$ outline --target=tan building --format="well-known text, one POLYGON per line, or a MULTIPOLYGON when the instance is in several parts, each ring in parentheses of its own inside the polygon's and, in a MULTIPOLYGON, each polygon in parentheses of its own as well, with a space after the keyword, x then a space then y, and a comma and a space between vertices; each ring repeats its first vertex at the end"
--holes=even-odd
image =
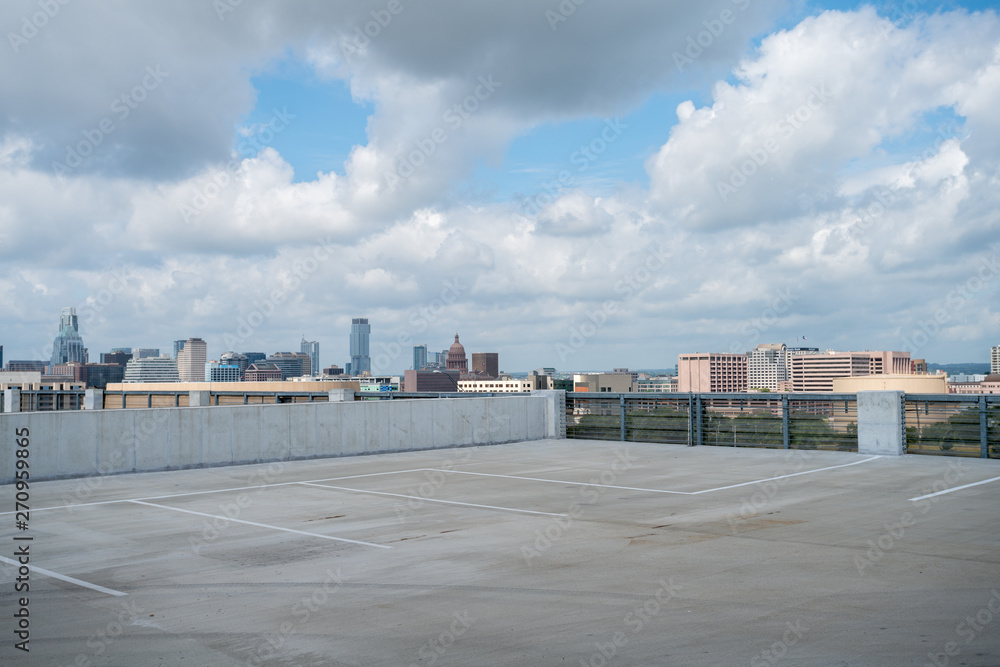
POLYGON ((177 354, 177 365, 178 373, 181 382, 201 382, 205 380, 205 370, 207 359, 207 346, 204 340, 200 338, 190 338, 185 341, 184 346, 177 354))
POLYGON ((630 393, 636 391, 636 384, 630 374, 614 373, 599 373, 595 374, 573 374, 573 391, 578 392, 603 393, 630 393))
POLYGON ((905 352, 887 351, 839 352, 830 350, 819 354, 798 355, 789 357, 790 367, 788 383, 792 392, 833 392, 833 379, 841 377, 851 377, 886 374, 891 375, 911 375, 912 366, 909 353, 905 352))
POLYGON ((477 392, 481 393, 490 392, 515 393, 526 392, 532 391, 535 387, 536 381, 530 379, 503 379, 481 380, 458 380, 458 391, 463 392, 477 392))
POLYGON ((833 393, 855 393, 859 391, 902 391, 908 394, 943 394, 948 393, 947 376, 943 373, 933 375, 921 374, 879 374, 857 377, 843 377, 833 379, 833 393))
POLYGON ((948 383, 948 393, 959 394, 1000 394, 1000 374, 987 375, 981 382, 964 382, 948 383))
POLYGON ((745 392, 748 387, 748 358, 746 354, 724 353, 699 353, 678 355, 678 392, 710 393, 728 393, 745 392))
POLYGON ((215 405, 218 397, 218 405, 265 404, 280 402, 306 402, 317 399, 308 395, 326 393, 332 390, 342 389, 355 392, 360 391, 359 380, 325 380, 294 382, 283 381, 259 382, 127 383, 109 383, 105 391, 104 408, 189 407, 190 392, 209 392, 210 405, 215 405))

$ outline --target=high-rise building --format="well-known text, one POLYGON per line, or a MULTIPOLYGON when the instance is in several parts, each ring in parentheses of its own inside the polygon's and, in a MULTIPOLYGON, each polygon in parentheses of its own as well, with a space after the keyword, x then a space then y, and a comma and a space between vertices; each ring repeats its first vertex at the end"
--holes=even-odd
POLYGON ((307 341, 304 337, 302 338, 300 351, 310 357, 311 363, 309 375, 316 376, 320 374, 319 350, 319 343, 315 341, 307 341))
POLYGON ((185 341, 176 358, 179 376, 182 382, 203 382, 205 377, 205 365, 207 361, 207 346, 204 340, 200 338, 190 338, 185 341))
POLYGON ((175 382, 181 381, 178 371, 177 360, 167 356, 151 357, 134 358, 128 362, 124 374, 123 383, 175 382))
POLYGON ((83 341, 78 330, 78 319, 74 308, 68 307, 62 309, 60 320, 60 330, 53 342, 53 350, 50 362, 51 366, 72 362, 87 363, 87 356, 83 341))
POLYGON ((1000 345, 991 348, 991 374, 1000 374, 1000 345))
POLYGON ((265 361, 267 357, 266 353, 258 352, 243 352, 242 354, 247 358, 248 364, 252 364, 265 361))
POLYGON ((100 360, 101 364, 115 364, 124 368, 132 357, 131 349, 127 353, 123 351, 114 351, 110 353, 100 353, 100 360))
POLYGON ((426 344, 422 345, 413 346, 413 370, 423 370, 428 364, 428 349, 426 344))
POLYGON ((774 392, 779 391, 780 384, 788 380, 787 355, 787 347, 783 344, 760 344, 749 354, 748 365, 748 389, 753 390, 768 390, 774 392))
POLYGON ((403 392, 455 392, 459 391, 459 372, 452 370, 441 371, 417 370, 406 370, 404 373, 403 392))
POLYGON ((102 363, 98 364, 87 364, 86 367, 87 386, 103 389, 110 383, 122 383, 124 376, 125 364, 107 363, 102 363))
POLYGON ((746 392, 748 377, 747 355, 734 353, 698 353, 696 354, 683 354, 678 356, 678 388, 679 392, 714 393, 725 393, 746 392))
POLYGON ((131 358, 133 351, 131 347, 117 347, 111 349, 111 353, 123 353, 127 354, 131 358))
POLYGON ((226 352, 221 355, 219 360, 222 365, 233 365, 238 366, 241 378, 245 373, 250 363, 249 359, 246 355, 236 352, 226 352))
POLYGON ((454 342, 448 351, 447 360, 447 370, 454 370, 462 374, 468 373, 468 361, 464 347, 459 341, 459 335, 456 333, 454 342))
POLYGON ((472 353, 472 372, 482 379, 495 379, 499 377, 499 370, 498 353, 472 353))
POLYGON ((886 351, 841 352, 830 350, 820 354, 798 355, 790 357, 789 385, 793 392, 833 392, 833 378, 884 374, 891 375, 908 375, 912 373, 912 363, 908 352, 886 351))
POLYGON ((157 348, 136 348, 132 350, 132 359, 156 358, 160 357, 160 350, 157 348))
MULTIPOLYGON (((302 353, 278 352, 273 355, 267 357, 266 361, 278 367, 282 373, 282 379, 286 380, 290 378, 306 376, 310 375, 311 365, 311 361, 308 355, 302 353)), ((258 369, 261 363, 258 363, 258 369)))
POLYGON ((356 375, 360 375, 366 371, 371 372, 371 362, 369 352, 370 326, 367 318, 353 318, 352 323, 349 344, 350 354, 351 358, 350 367, 351 374, 356 375))
POLYGON ((184 348, 186 340, 175 340, 173 343, 173 357, 177 358, 180 351, 184 348))
POLYGON ((33 372, 44 373, 48 362, 40 360, 11 360, 7 363, 6 370, 9 372, 33 372))

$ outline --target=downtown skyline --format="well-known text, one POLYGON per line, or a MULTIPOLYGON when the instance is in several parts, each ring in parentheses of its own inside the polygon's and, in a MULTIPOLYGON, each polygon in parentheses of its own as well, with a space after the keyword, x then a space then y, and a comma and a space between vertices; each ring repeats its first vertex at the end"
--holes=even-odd
POLYGON ((134 3, 122 10, 81 2, 61 4, 38 25, 38 2, 10 2, 0 12, 0 124, 0 339, 6 359, 48 359, 62 307, 75 307, 90 355, 128 344, 169 349, 174 338, 203 337, 211 359, 228 350, 296 350, 303 333, 320 343, 324 365, 345 363, 352 317, 371 319, 371 356, 391 354, 395 373, 409 367, 413 344, 440 349, 458 330, 474 350, 500 351, 505 369, 673 367, 680 353, 746 351, 763 342, 792 343, 801 336, 820 349, 898 349, 937 363, 985 362, 1000 338, 1000 195, 991 184, 1000 175, 1000 63, 1000 21, 991 2, 860 3, 724 0, 677 7, 662 3, 518 2, 481 6, 395 2, 221 3, 134 3))

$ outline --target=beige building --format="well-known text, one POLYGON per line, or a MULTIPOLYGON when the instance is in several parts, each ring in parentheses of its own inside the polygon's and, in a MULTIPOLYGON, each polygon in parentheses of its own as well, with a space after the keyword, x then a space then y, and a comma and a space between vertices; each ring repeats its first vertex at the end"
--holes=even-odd
POLYGON ((573 374, 573 391, 578 392, 603 393, 630 393, 636 391, 636 385, 631 374, 617 373, 598 373, 594 374, 573 374))
POLYGON ((357 392, 360 388, 359 380, 325 380, 293 382, 286 381, 258 382, 221 382, 109 383, 105 391, 104 408, 188 407, 190 392, 204 391, 209 393, 210 405, 215 405, 217 396, 219 405, 268 404, 279 402, 306 402, 310 400, 309 394, 318 394, 340 389, 357 392))
POLYGON ((678 392, 713 393, 730 393, 745 392, 748 387, 748 358, 746 354, 724 353, 699 353, 678 355, 678 392))
POLYGON ((892 351, 839 352, 830 350, 819 354, 797 355, 789 357, 790 370, 787 387, 794 392, 834 392, 833 383, 835 378, 888 374, 889 375, 911 375, 912 366, 909 353, 892 351))
POLYGON ((991 374, 1000 375, 1000 345, 991 348, 991 374))
POLYGON ((748 362, 748 386, 750 390, 768 390, 774 392, 778 391, 780 384, 788 379, 787 356, 787 347, 783 344, 759 344, 750 352, 748 362))
POLYGON ((207 346, 204 340, 200 338, 190 338, 185 341, 184 346, 177 354, 177 365, 178 373, 181 382, 191 383, 204 381, 207 358, 207 346))
POLYGON ((902 391, 908 394, 943 394, 948 393, 947 376, 943 373, 933 375, 901 374, 879 374, 855 377, 842 377, 833 379, 833 393, 855 393, 859 391, 902 391))
POLYGON ((458 380, 458 391, 463 392, 477 392, 481 393, 490 392, 516 393, 532 391, 535 387, 536 381, 530 378, 526 379, 505 379, 483 380, 458 380))

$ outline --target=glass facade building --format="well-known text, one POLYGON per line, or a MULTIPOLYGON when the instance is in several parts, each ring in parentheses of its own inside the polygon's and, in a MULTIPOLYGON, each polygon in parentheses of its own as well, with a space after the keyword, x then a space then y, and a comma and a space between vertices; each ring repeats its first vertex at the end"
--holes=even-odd
POLYGON ((350 335, 350 354, 351 358, 350 371, 352 375, 360 375, 364 372, 371 372, 371 365, 369 345, 370 333, 370 326, 367 318, 353 318, 350 335))

